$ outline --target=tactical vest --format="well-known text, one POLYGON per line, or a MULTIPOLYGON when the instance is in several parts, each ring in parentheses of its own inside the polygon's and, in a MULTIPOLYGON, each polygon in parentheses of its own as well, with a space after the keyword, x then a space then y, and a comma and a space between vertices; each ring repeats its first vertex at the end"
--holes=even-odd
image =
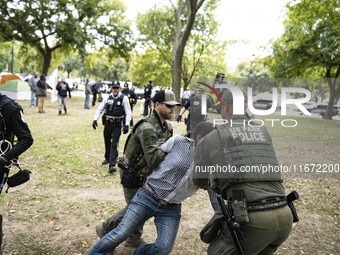
POLYGON ((201 111, 201 104, 202 106, 201 98, 200 100, 197 96, 193 96, 190 100, 190 107, 189 111, 190 117, 189 115, 190 120, 194 123, 199 123, 203 121, 204 121, 205 115, 202 115, 201 111))
POLYGON ((151 85, 147 85, 144 89, 144 98, 146 99, 150 99, 151 95, 152 89, 151 85))
POLYGON ((123 94, 127 96, 129 100, 130 105, 133 104, 135 104, 134 100, 131 96, 131 90, 127 90, 126 92, 124 89, 120 92, 123 94))
POLYGON ((146 166, 147 164, 144 157, 144 152, 139 136, 140 132, 143 132, 143 129, 147 128, 152 130, 153 134, 155 134, 157 138, 155 146, 160 146, 165 142, 173 135, 173 131, 171 125, 165 120, 165 127, 162 127, 154 114, 152 114, 137 122, 132 131, 127 139, 124 150, 124 154, 125 154, 129 161, 129 165, 139 170, 146 166))
MULTIPOLYGON (((235 172, 231 172, 223 173, 223 178, 221 178, 221 173, 217 178, 217 174, 212 174, 211 183, 214 190, 220 194, 222 194, 232 186, 236 184, 253 182, 272 181, 281 181, 281 174, 279 171, 275 171, 264 173, 261 170, 265 167, 273 169, 278 166, 278 162, 274 150, 268 131, 263 127, 257 126, 253 123, 251 128, 246 124, 245 126, 237 125, 230 126, 230 122, 228 123, 217 127, 223 146, 224 162, 224 166, 234 166, 236 170, 235 172)), ((244 119, 242 117, 241 119, 233 120, 238 123, 244 119)))
POLYGON ((108 117, 123 117, 125 114, 125 110, 123 104, 123 99, 125 95, 122 94, 118 97, 114 98, 113 95, 111 95, 109 96, 107 101, 105 115, 108 117))

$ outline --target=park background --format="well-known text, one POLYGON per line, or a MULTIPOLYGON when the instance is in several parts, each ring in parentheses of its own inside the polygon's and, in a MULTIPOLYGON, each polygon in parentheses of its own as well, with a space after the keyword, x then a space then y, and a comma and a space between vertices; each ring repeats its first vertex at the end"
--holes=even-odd
MULTIPOLYGON (((130 81, 140 90, 150 78, 155 85, 166 88, 171 87, 179 101, 181 88, 187 88, 193 78, 214 77, 217 72, 226 74, 226 78, 242 78, 258 92, 272 92, 272 78, 326 78, 323 83, 311 83, 305 88, 311 91, 314 102, 327 104, 328 110, 324 116, 293 116, 300 124, 293 130, 280 127, 269 129, 280 164, 320 163, 339 164, 340 133, 339 122, 331 113, 334 106, 339 104, 340 90, 339 76, 340 72, 340 5, 338 0, 324 0, 280 1, 282 30, 270 40, 254 47, 251 38, 234 37, 224 25, 220 25, 217 19, 223 9, 227 12, 237 13, 239 18, 226 24, 235 27, 239 23, 258 32, 258 38, 271 31, 261 27, 255 28, 251 26, 254 19, 248 13, 225 6, 225 1, 164 1, 165 5, 154 2, 152 6, 133 17, 129 17, 124 1, 105 1, 97 0, 75 1, 1 1, 0 32, 0 70, 26 75, 34 70, 49 75, 57 68, 60 77, 98 80, 111 80, 130 81), (252 49, 232 68, 228 68, 236 46, 252 49)), ((34 145, 19 158, 22 166, 32 171, 32 180, 26 184, 10 190, 8 194, 3 194, 0 201, 1 212, 4 216, 4 252, 8 254, 85 254, 98 239, 94 229, 95 225, 125 205, 118 173, 109 176, 106 167, 102 166, 104 147, 102 127, 94 131, 91 125, 96 108, 83 109, 83 91, 78 91, 68 102, 68 115, 57 116, 57 104, 46 100, 46 114, 38 114, 36 108, 29 108, 29 101, 20 101, 34 139, 34 145)), ((311 178, 288 178, 284 180, 287 190, 298 190, 301 198, 296 204, 300 219, 289 238, 279 249, 277 254, 340 254, 339 228, 340 202, 339 178, 311 178)), ((198 233, 211 217, 212 213, 206 192, 200 191, 184 203, 181 225, 172 254, 205 254, 207 246, 200 241, 198 233)), ((156 231, 151 220, 146 225, 144 237, 148 241, 154 241, 156 231)), ((271 7, 258 0, 257 8, 268 9, 268 15, 258 14, 259 18, 270 24, 271 7)), ((183 134, 185 130, 184 123, 172 122, 175 134, 183 134)), ((131 249, 120 246, 115 254, 131 254, 131 249)), ((135 121, 141 118, 139 102, 134 112, 135 121)), ((119 146, 121 152, 127 135, 122 135, 119 146)), ((248 2, 242 1, 246 8, 248 2)))
MULTIPOLYGON (((98 239, 94 226, 125 206, 124 198, 118 172, 109 175, 107 166, 101 166, 104 152, 103 128, 100 124, 96 131, 91 126, 96 107, 89 110, 83 109, 84 98, 74 95, 68 102, 68 114, 59 116, 57 103, 46 102, 45 114, 38 114, 36 108, 30 108, 28 100, 20 102, 25 111, 25 116, 34 137, 34 145, 20 157, 21 166, 32 171, 31 180, 22 186, 10 189, 8 194, 3 194, 0 201, 1 211, 4 217, 4 254, 86 254, 98 239)), ((287 178, 283 181, 288 193, 293 190, 297 190, 301 197, 295 203, 300 219, 294 226, 293 230, 287 241, 278 249, 277 254, 339 254, 339 213, 340 189, 338 178, 313 178, 312 173, 309 178, 287 178)), ((320 118, 310 118, 295 116, 300 125, 292 131, 284 127, 268 128, 273 140, 276 153, 280 164, 300 163, 304 162, 323 163, 326 159, 328 163, 339 164, 340 121, 325 121, 320 118)), ((199 233, 213 214, 209 199, 206 191, 201 190, 183 203, 180 227, 172 254, 206 254, 207 245, 200 240, 199 233)), ((143 238, 148 242, 153 242, 156 237, 156 230, 151 218, 144 229, 143 238)), ((175 134, 184 134, 186 125, 182 122, 171 121, 175 134)), ((120 245, 114 254, 131 254, 133 249, 120 245)), ((133 112, 135 121, 142 118, 140 109, 141 100, 133 112)), ((127 135, 122 134, 118 148, 121 154, 127 135)), ((275 118, 282 118, 276 114, 275 118)))

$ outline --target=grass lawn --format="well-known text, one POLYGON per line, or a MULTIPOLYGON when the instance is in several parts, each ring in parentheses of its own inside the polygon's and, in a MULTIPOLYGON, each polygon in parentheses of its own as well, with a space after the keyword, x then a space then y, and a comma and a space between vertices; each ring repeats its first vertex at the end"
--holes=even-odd
MULTIPOLYGON (((37 108, 29 108, 29 101, 19 102, 24 109, 25 115, 34 139, 34 145, 19 158, 23 168, 32 171, 31 180, 26 184, 9 190, 8 194, 3 193, 0 200, 1 212, 4 218, 4 234, 3 246, 4 254, 73 254, 86 254, 98 239, 94 229, 95 225, 123 207, 125 203, 118 173, 107 174, 108 166, 100 165, 104 158, 103 126, 99 123, 97 130, 92 129, 92 122, 97 106, 88 110, 84 109, 84 98, 73 96, 68 102, 68 114, 58 116, 58 104, 50 102, 49 97, 45 104, 46 114, 38 114, 37 108)), ((334 178, 314 177, 296 178, 289 177, 284 180, 287 190, 297 190, 300 194, 301 199, 295 203, 300 217, 300 222, 294 225, 294 229, 288 240, 278 249, 277 254, 340 254, 340 188, 338 175, 334 178)), ((268 129, 271 134, 280 164, 340 164, 340 121, 331 121, 302 117, 294 117, 298 122, 297 128, 286 128, 279 126, 268 129)), ((207 245, 200 241, 199 232, 209 220, 212 215, 212 210, 206 192, 202 190, 184 202, 182 209, 182 219, 174 248, 172 254, 206 254, 207 245)), ((148 242, 154 242, 156 232, 152 219, 145 224, 143 238, 148 242)), ((184 134, 185 129, 184 123, 172 122, 175 134, 184 134)), ((142 117, 139 102, 133 112, 135 124, 142 117)), ((131 254, 133 250, 120 245, 114 254, 131 254)), ((119 145, 119 151, 121 154, 127 136, 122 134, 119 145)))

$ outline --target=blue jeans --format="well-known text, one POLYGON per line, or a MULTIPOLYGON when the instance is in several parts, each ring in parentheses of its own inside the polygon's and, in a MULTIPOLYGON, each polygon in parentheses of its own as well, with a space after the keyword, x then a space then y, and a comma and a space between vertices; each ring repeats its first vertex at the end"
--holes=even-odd
POLYGON ((36 100, 36 106, 38 106, 38 96, 36 96, 36 92, 32 91, 31 92, 31 99, 30 106, 34 106, 34 100, 36 100))
POLYGON ((132 234, 136 228, 152 217, 155 216, 155 223, 157 231, 157 238, 154 244, 143 244, 134 251, 133 255, 143 254, 144 255, 168 255, 171 251, 177 234, 181 216, 181 204, 167 204, 163 205, 159 200, 153 197, 145 189, 139 189, 138 191, 132 200, 124 217, 118 226, 107 234, 100 240, 96 243, 88 255, 104 255, 110 252, 113 252, 115 248, 132 234))
POLYGON ((90 100, 90 94, 87 94, 85 97, 85 101, 84 108, 89 108, 90 100))

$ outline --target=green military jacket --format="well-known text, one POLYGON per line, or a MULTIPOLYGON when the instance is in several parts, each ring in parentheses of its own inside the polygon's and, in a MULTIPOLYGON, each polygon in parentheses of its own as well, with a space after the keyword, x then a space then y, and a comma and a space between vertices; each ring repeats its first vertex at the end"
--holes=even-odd
POLYGON ((242 123, 245 121, 245 126, 241 125, 241 127, 237 125, 230 127, 230 121, 226 124, 220 126, 205 137, 201 139, 197 147, 195 157, 194 182, 197 187, 205 189, 210 186, 216 192, 220 194, 225 198, 230 198, 233 190, 244 190, 245 197, 248 202, 255 201, 275 196, 284 196, 284 188, 282 184, 281 175, 276 173, 272 176, 248 173, 239 173, 221 172, 217 174, 207 167, 213 166, 215 170, 219 167, 235 166, 235 169, 239 170, 241 166, 259 166, 269 164, 274 166, 278 165, 271 139, 265 127, 248 127, 247 122, 249 120, 242 116, 234 116, 232 119, 234 123, 242 123))
POLYGON ((165 120, 164 125, 162 125, 158 116, 154 110, 151 115, 149 115, 135 125, 130 138, 126 145, 125 151, 125 155, 128 160, 130 165, 139 170, 146 167, 151 171, 155 169, 158 165, 165 158, 166 153, 160 150, 159 147, 161 145, 169 139, 173 135, 173 130, 170 123, 165 120))

